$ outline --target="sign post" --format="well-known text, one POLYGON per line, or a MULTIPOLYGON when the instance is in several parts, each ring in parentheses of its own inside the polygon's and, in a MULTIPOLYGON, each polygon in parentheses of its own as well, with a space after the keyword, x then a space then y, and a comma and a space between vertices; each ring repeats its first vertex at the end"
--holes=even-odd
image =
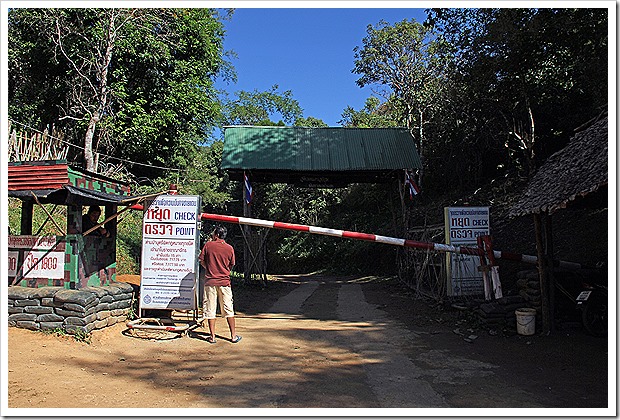
MULTIPOLYGON (((458 246, 477 247, 477 237, 488 235, 490 230, 489 217, 489 207, 448 207, 444 209, 446 232, 446 244, 458 246)), ((455 253, 446 254, 447 262, 447 296, 484 295, 483 274, 478 270, 479 262, 479 256, 455 253)))
POLYGON ((141 268, 140 313, 145 309, 197 310, 198 277, 199 269, 198 257, 199 249, 199 215, 201 200, 199 196, 167 195, 160 195, 145 207, 143 223, 142 261, 141 268))

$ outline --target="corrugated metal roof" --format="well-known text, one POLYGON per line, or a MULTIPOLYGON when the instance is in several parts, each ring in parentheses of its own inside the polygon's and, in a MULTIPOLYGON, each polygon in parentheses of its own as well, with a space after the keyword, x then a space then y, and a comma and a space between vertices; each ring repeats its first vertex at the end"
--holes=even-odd
POLYGON ((28 161, 8 162, 8 190, 13 191, 44 190, 55 190, 70 185, 77 187, 105 192, 112 192, 122 195, 128 195, 130 190, 128 183, 105 176, 70 166, 66 160, 48 160, 44 161, 28 161))
POLYGON ((221 168, 225 170, 237 169, 248 170, 276 170, 313 172, 318 171, 352 171, 418 169, 422 166, 411 135, 407 129, 399 128, 366 129, 333 127, 327 128, 269 127, 243 126, 226 128, 221 168))
POLYGON ((41 161, 39 162, 10 162, 8 168, 8 190, 25 190, 54 189, 61 188, 65 185, 69 184, 68 165, 66 161, 41 161))

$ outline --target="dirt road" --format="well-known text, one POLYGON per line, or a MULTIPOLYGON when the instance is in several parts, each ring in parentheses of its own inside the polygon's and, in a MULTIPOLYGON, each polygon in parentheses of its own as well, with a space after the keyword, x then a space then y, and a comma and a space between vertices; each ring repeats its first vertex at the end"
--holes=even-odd
MULTIPOLYGON (((161 340, 138 339, 127 334, 124 324, 93 332, 90 344, 77 342, 73 339, 13 328, 9 329, 8 356, 9 408, 57 407, 62 408, 119 408, 124 415, 140 414, 139 408, 170 408, 170 414, 181 415, 178 409, 233 408, 435 408, 478 407, 504 408, 579 407, 607 407, 607 339, 592 339, 572 330, 553 337, 491 336, 483 331, 474 331, 478 336, 472 344, 453 333, 454 324, 414 305, 402 292, 375 279, 319 277, 282 278, 277 288, 239 290, 236 296, 238 334, 244 337, 239 344, 230 343, 224 320, 218 319, 218 337, 216 345, 205 342, 205 328, 199 328, 180 338, 161 340)), ((191 414, 205 415, 217 412, 200 410, 191 414)), ((310 415, 312 411, 302 411, 300 415, 310 415)))

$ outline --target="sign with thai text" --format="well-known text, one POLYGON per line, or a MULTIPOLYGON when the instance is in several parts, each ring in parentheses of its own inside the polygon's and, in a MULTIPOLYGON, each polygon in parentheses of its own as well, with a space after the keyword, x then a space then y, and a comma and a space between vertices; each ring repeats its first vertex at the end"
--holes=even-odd
POLYGON ((171 309, 190 310, 195 308, 197 287, 199 240, 199 214, 201 203, 200 196, 162 195, 155 199, 146 206, 143 219, 143 228, 140 309, 171 309))
POLYGON ((8 276, 11 277, 15 277, 17 273, 17 265, 19 256, 19 252, 17 251, 9 251, 7 252, 8 260, 8 276))
MULTIPOLYGON (((447 207, 444 209, 446 232, 446 243, 455 246, 477 247, 477 237, 488 235, 490 231, 489 216, 489 207, 447 207)), ((484 294, 484 287, 482 274, 477 268, 481 265, 479 256, 454 253, 446 253, 448 272, 447 291, 449 296, 459 296, 484 294)))
POLYGON ((56 236, 44 236, 18 235, 18 236, 8 236, 8 277, 14 277, 21 273, 25 279, 41 278, 48 279, 64 279, 65 252, 65 242, 57 243, 56 236))
POLYGON ((22 235, 17 236, 9 236, 8 241, 8 248, 13 249, 49 249, 53 247, 56 243, 56 236, 42 236, 22 235))
POLYGON ((194 304, 195 292, 193 288, 183 288, 151 286, 145 285, 141 287, 142 304, 142 308, 161 308, 165 309, 178 308, 187 308, 192 309, 194 304))
POLYGON ((60 279, 64 279, 64 261, 65 253, 52 251, 53 252, 41 251, 38 250, 29 252, 25 257, 24 261, 23 272, 26 273, 23 278, 39 278, 60 279))

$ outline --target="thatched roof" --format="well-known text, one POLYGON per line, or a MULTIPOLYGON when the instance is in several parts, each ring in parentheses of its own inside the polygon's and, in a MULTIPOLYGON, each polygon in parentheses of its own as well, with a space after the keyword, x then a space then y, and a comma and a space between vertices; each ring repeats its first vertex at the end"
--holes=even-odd
POLYGON ((607 185, 608 179, 608 118, 605 116, 585 130, 579 132, 574 136, 566 147, 552 155, 539 169, 529 183, 525 194, 522 198, 511 210, 511 216, 518 216, 536 213, 546 212, 550 214, 559 209, 566 207, 570 201, 594 192, 603 186, 607 185))

